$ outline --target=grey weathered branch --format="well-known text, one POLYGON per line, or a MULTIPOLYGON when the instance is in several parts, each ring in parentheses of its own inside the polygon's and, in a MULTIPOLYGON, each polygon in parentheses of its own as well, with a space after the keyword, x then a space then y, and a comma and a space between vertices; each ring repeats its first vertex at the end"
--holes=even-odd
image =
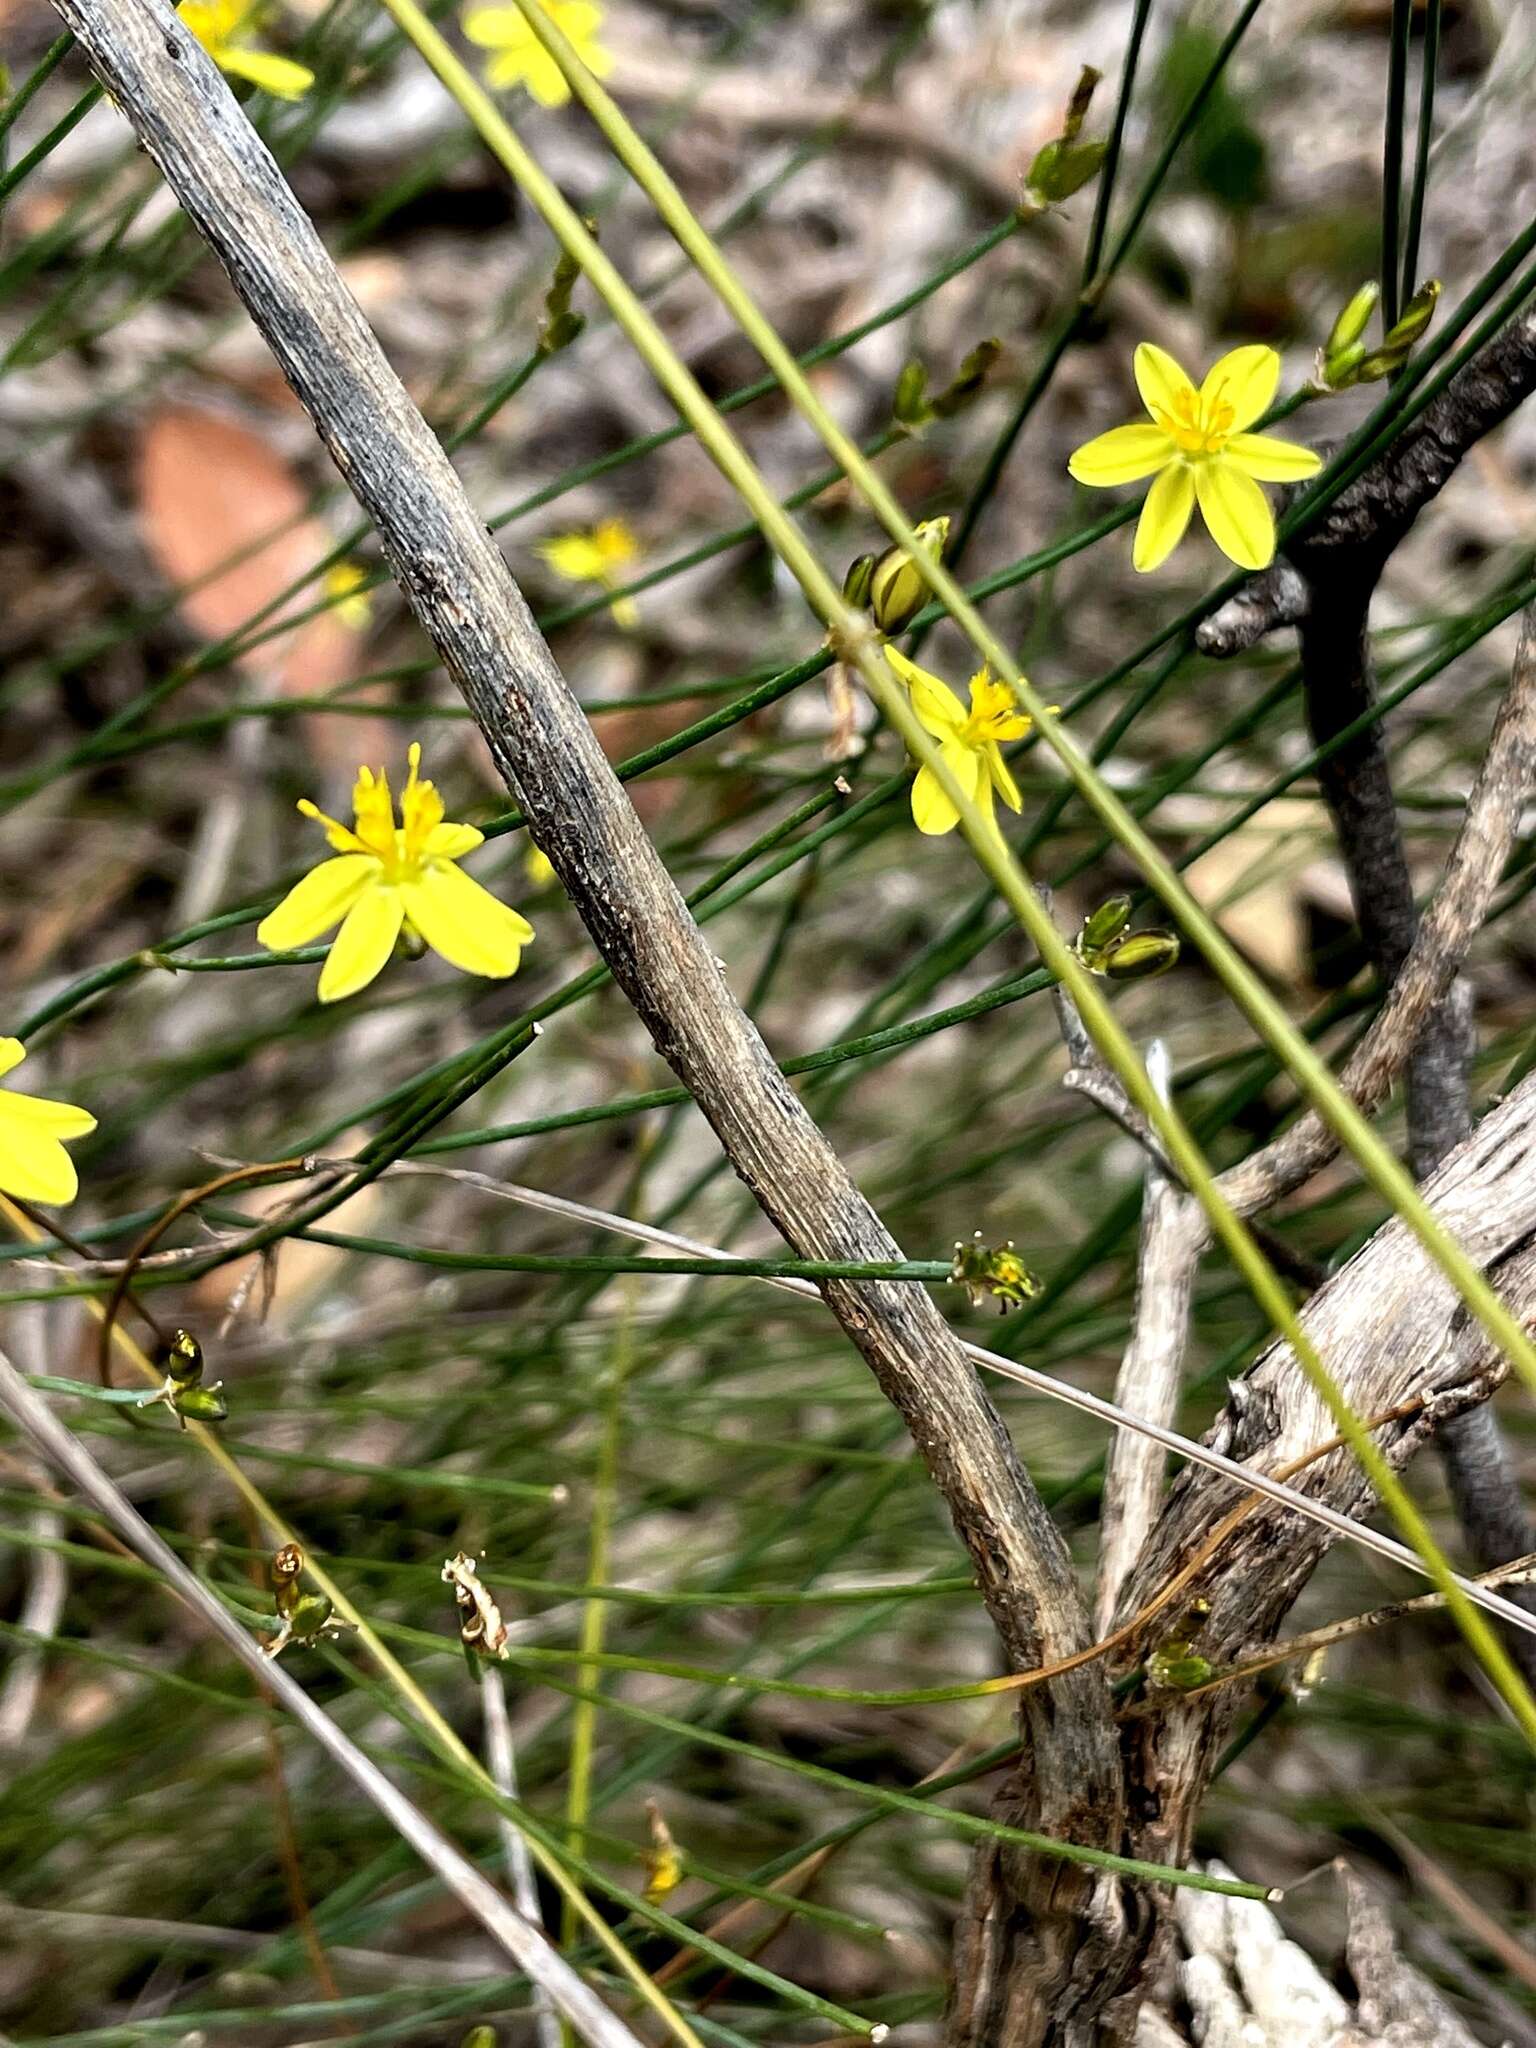
MULTIPOLYGON (((1455 1291, 1399 1220, 1393 1219, 1313 1298, 1303 1313, 1304 1328, 1357 1415, 1383 1415, 1428 1393, 1444 1398, 1452 1412, 1483 1400, 1501 1365, 1479 1329, 1460 1311, 1455 1291)), ((1511 1311, 1524 1318, 1536 1311, 1536 1077, 1530 1077, 1487 1117, 1423 1190, 1438 1220, 1494 1279, 1511 1311)), ((1269 1641, 1331 1540, 1314 1527, 1281 1526, 1268 1503, 1257 1508, 1224 1542, 1200 1591, 1211 1600, 1196 1637, 1200 1654, 1221 1668, 1269 1641)), ((1140 1854, 1182 1854, 1237 1700, 1224 1700, 1225 1688, 1208 1699, 1167 1699, 1160 1715, 1138 1724, 1129 1766, 1136 1782, 1159 1788, 1158 1798, 1132 1825, 1140 1854)), ((1227 1454, 1272 1472, 1333 1435, 1331 1417, 1287 1346, 1277 1343, 1243 1376, 1211 1435, 1227 1454)), ((1228 1510, 1225 1494, 1205 1472, 1188 1470, 1179 1476, 1120 1603, 1123 1614, 1134 1613, 1183 1561, 1196 1553, 1228 1510)), ((1343 1450, 1311 1466, 1301 1482, 1308 1493, 1353 1516, 1370 1511, 1372 1490, 1352 1455, 1343 1450)), ((1421 1413, 1377 1433, 1392 1462, 1405 1463, 1431 1431, 1421 1413)))
MULTIPOLYGON (((654 850, 456 474, 387 362, 313 228, 218 73, 182 22, 152 0, 58 0, 58 10, 231 280, 356 497, 373 518, 401 589, 474 713, 498 767, 607 963, 667 1061, 698 1103, 751 1194, 800 1255, 843 1262, 901 1254, 769 1056, 654 850)), ((954 1335, 921 1290, 880 1283, 829 1281, 824 1297, 904 1419, 950 1510, 1011 1663, 1022 1666, 1070 1655, 1088 1642, 1087 1618, 1065 1546, 954 1335)), ((1096 1664, 1021 1697, 1032 1779, 1024 1802, 1037 1828, 1086 1844, 1119 1835, 1124 1790, 1106 1680, 1096 1664)), ((1036 1864, 1020 1870, 1019 1895, 1034 1901, 1042 1997, 1060 1997, 1102 1946, 1136 1967, 1123 1939, 1123 1887, 1101 1875, 1036 1864)))
MULTIPOLYGON (((1114 1398, 1118 1406, 1153 1423, 1171 1426, 1178 1409, 1195 1265, 1186 1247, 1191 1236, 1201 1234, 1187 1198, 1151 1156, 1146 1165, 1135 1298, 1130 1338, 1117 1373, 1114 1398)), ((1166 1459, 1160 1447, 1145 1435, 1120 1431, 1108 1447, 1102 1488, 1094 1624, 1100 1638, 1111 1629, 1121 1585, 1136 1562, 1160 1505, 1166 1459)), ((1165 1043, 1154 1040, 1146 1054, 1147 1073, 1166 1101, 1169 1092, 1170 1064, 1165 1043)))
POLYGON ((474 1918, 484 1926, 533 1985, 543 1990, 580 2037, 599 2048, 641 2048, 637 2037, 594 1994, 540 1932, 514 1911, 478 1870, 309 1697, 287 1672, 264 1656, 261 1647, 140 1515, 98 1463, 0 1352, 0 1410, 139 1557, 158 1571, 166 1583, 331 1757, 474 1918))

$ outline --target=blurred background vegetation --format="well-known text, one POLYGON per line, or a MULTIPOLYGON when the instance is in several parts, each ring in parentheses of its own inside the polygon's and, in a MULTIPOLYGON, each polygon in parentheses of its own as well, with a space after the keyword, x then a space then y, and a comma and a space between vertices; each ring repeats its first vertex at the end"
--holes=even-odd
MULTIPOLYGON (((543 1032, 414 1153, 772 1259, 781 1249, 657 1059, 519 830, 479 741, 229 288, 37 0, 3 0, 0 36, 10 74, 0 258, 0 1031, 29 1036, 28 1083, 95 1109, 71 1231, 107 1252, 228 1162, 353 1149, 430 1079, 526 1017, 543 1032), (472 870, 537 928, 515 981, 467 981, 429 954, 322 1010, 311 964, 271 964, 250 928, 317 849, 296 797, 344 814, 358 762, 402 768, 416 737, 450 811, 493 831, 472 870)), ((447 1176, 388 1175, 307 1236, 146 1303, 200 1333, 231 1409, 223 1440, 478 1752, 485 1735, 441 1563, 472 1552, 511 1629, 505 1678, 522 1791, 650 1970, 665 1971, 679 1942, 643 1920, 655 1802, 684 1858, 664 1910, 720 1931, 749 1967, 693 1959, 670 1982, 707 2041, 783 2044, 903 2022, 902 2042, 935 2040, 971 1833, 881 1801, 1005 1738, 1007 1704, 877 1706, 857 1695, 988 1676, 999 1652, 940 1504, 895 1417, 822 1310, 748 1280, 560 1267, 632 1247, 447 1176), (832 1852, 768 1901, 759 1894, 821 1842, 832 1852), (681 1663, 747 1681, 730 1689, 654 1668, 681 1663)), ((1226 570, 1202 536, 1148 580, 1064 466, 1074 445, 1135 412, 1131 349, 1152 338, 1197 369, 1238 340, 1272 342, 1298 389, 1342 301, 1376 266, 1390 9, 1374 0, 1152 8, 1117 197, 1137 194, 1177 116, 1223 67, 1097 312, 1073 314, 1096 188, 1017 228, 1010 209, 1086 63, 1106 72, 1090 128, 1105 131, 1132 20, 1127 2, 623 0, 603 20, 614 89, 708 222, 912 515, 973 524, 962 573, 996 579, 987 614, 1244 952, 1332 1054, 1353 1041, 1373 1003, 1282 643, 1225 664, 1139 646, 1226 570), (912 432, 892 417, 899 370, 920 356, 937 390, 992 336, 997 360, 968 404, 912 432)), ((947 1262, 956 1238, 1013 1239, 1045 1289, 1006 1321, 941 1290, 965 1335, 1106 1393, 1127 1335, 1142 1170, 1135 1148, 1059 1085, 1065 1061, 1030 955, 957 841, 918 838, 899 744, 829 686, 811 617, 600 308, 558 353, 538 350, 552 244, 371 0, 292 1, 262 36, 317 74, 304 99, 250 106, 415 398, 445 437, 612 758, 649 764, 630 789, 738 992, 911 1258, 947 1262), (610 586, 564 579, 542 548, 618 520, 610 586)), ((0 2023, 22 2040, 455 2043, 474 2022, 529 2041, 528 1996, 390 1832, 14 1443, 0 1449, 0 2023)), ((1479 2040, 1536 2042, 1532 1762, 1449 1626, 1429 1618, 1353 1641, 1307 1689, 1283 1671, 1258 1683, 1251 1737, 1217 1783, 1200 1846, 1251 1880, 1284 1886, 1343 1853, 1392 1892, 1404 1949, 1450 1991, 1479 2040)), ((1373 617, 1391 748, 1416 877, 1434 879, 1482 751, 1536 569, 1536 416, 1520 415, 1475 455, 1392 561, 1373 617)), ((1458 293, 1485 271, 1536 204, 1530 14, 1517 0, 1445 0, 1421 271, 1458 293)), ((511 113, 717 400, 762 370, 578 113, 516 94, 511 113)), ((1296 1099, 1194 958, 1115 999, 1129 1029, 1167 1042, 1183 1109, 1218 1164, 1271 1135, 1296 1099)), ((267 1545, 190 1439, 82 1398, 66 1411, 153 1523, 223 1592, 256 1608, 267 1545)), ((285 1652, 288 1667, 476 1855, 499 1858, 495 1816, 344 1640, 285 1652)), ((1069 925, 1134 877, 1047 761, 1025 751, 1013 834, 1069 925)), ((1481 1106, 1531 1064, 1533 948, 1522 860, 1474 954, 1481 1106)), ((753 456, 835 562, 881 542, 798 418, 771 394, 734 415, 753 456)), ((28 1371, 94 1380, 95 1328, 21 1241, 0 1243, 3 1343, 28 1371)), ((994 1386, 1030 1471, 1090 1565, 1104 1434, 1075 1414, 994 1386)), ((1182 1428, 1197 1435, 1265 1333, 1242 1285, 1216 1256, 1202 1269, 1182 1428)), ((1381 1209, 1340 1166, 1276 1221, 1298 1256, 1327 1267, 1364 1240, 1381 1209)), ((1405 1584, 1355 1551, 1320 1572, 1298 1622, 1371 1607, 1405 1584)), ((1286 1924, 1328 1968, 1340 1944, 1338 1893, 1322 1879, 1294 1893, 1286 1924)), ((1317 444, 1346 435, 1373 393, 1311 403, 1288 429, 1317 444)), ((228 1194, 166 1242, 191 1245, 286 1195, 228 1194)), ((922 658, 959 684, 970 666, 946 627, 922 658)), ((1428 1461, 1414 1479, 1453 1554, 1456 1532, 1428 1461)), ((1536 1454, 1522 1401, 1500 1397, 1519 1466, 1536 1454)), ((986 1813, 986 1778, 947 1795, 956 1815, 986 1813)))

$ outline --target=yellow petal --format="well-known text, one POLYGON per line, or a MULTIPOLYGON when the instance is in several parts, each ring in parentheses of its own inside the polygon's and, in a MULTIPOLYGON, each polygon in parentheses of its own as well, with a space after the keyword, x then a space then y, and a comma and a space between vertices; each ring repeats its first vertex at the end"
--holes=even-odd
POLYGON ((426 837, 423 848, 425 857, 453 860, 460 859, 483 844, 484 836, 479 830, 469 825, 448 822, 436 825, 426 837))
POLYGON ((27 1055, 25 1047, 21 1041, 13 1037, 0 1037, 0 1077, 20 1065, 27 1055))
POLYGON ((219 67, 227 73, 245 79, 275 97, 291 101, 301 99, 314 84, 314 73, 304 65, 269 52, 226 45, 213 52, 219 67))
POLYGON ((1174 409, 1182 395, 1193 401, 1196 395, 1193 382, 1178 362, 1165 351, 1151 343, 1141 343, 1136 349, 1133 361, 1134 374, 1140 394, 1149 411, 1155 415, 1174 409))
POLYGON ((532 41, 532 33, 518 6, 492 6, 470 8, 463 17, 462 28, 467 39, 478 46, 495 49, 532 41))
POLYGON ((621 596, 614 599, 609 608, 614 624, 622 631, 633 632, 638 629, 640 622, 639 606, 631 596, 621 596))
POLYGON ((322 1004, 341 1000, 368 985, 382 970, 390 958, 405 915, 400 891, 377 882, 365 887, 345 917, 322 970, 317 993, 322 1004))
POLYGON ((992 786, 1011 810, 1018 814, 1022 809, 1022 795, 1007 763, 996 745, 992 745, 986 750, 985 765, 992 786))
POLYGON ((1256 482, 1238 466, 1218 457, 1198 465, 1195 480, 1200 508, 1213 539, 1224 554, 1243 569, 1257 570, 1266 567, 1274 557, 1275 529, 1270 509, 1256 482))
POLYGON ((1221 452, 1223 459, 1235 463, 1249 475, 1262 482, 1289 482, 1315 475, 1322 466, 1322 457, 1311 449, 1276 437, 1247 433, 1231 435, 1221 452))
POLYGON ((69 1103, 7 1091, 0 1095, 0 1124, 9 1121, 16 1130, 46 1135, 55 1141, 83 1137, 97 1128, 97 1119, 85 1109, 69 1103))
POLYGON ((965 710, 958 696, 942 680, 923 669, 893 646, 887 645, 883 650, 887 661, 901 681, 908 687, 914 712, 926 731, 941 741, 950 738, 965 722, 965 710))
POLYGON ((78 1192, 78 1177, 72 1161, 56 1137, 27 1129, 6 1117, 4 1102, 0 1100, 0 1190, 22 1200, 60 1206, 71 1202, 78 1192))
POLYGON ((552 108, 563 106, 571 99, 570 88, 558 63, 551 54, 540 46, 529 51, 522 61, 522 80, 531 95, 542 105, 552 108))
POLYGON ((401 894, 413 927, 433 950, 461 971, 501 979, 517 971, 521 948, 535 937, 531 924, 451 863, 432 863, 419 879, 402 883, 401 894))
POLYGON ((1138 524, 1133 551, 1133 565, 1137 571, 1148 572, 1159 566, 1181 539, 1189 522, 1194 502, 1194 480, 1187 465, 1180 463, 1166 468, 1155 480, 1143 505, 1138 524))
POLYGON ((1079 482, 1096 488, 1134 482, 1164 466, 1177 452, 1171 436, 1161 427, 1149 424, 1132 424, 1108 431, 1076 449, 1068 462, 1069 473, 1079 482))
POLYGON ((370 854, 349 853, 323 862, 307 873, 257 927, 257 942, 277 952, 304 946, 340 922, 379 871, 379 862, 370 854))
MULTIPOLYGON (((583 533, 573 533, 553 538, 538 545, 536 552, 558 575, 573 581, 601 580, 606 566, 605 559, 593 536, 583 533)), ((517 83, 517 78, 506 82, 517 83)))
POLYGON ((323 812, 308 798, 300 798, 296 807, 302 815, 322 825, 329 843, 340 852, 370 852, 365 842, 351 829, 323 812))
MULTIPOLYGON (((919 768, 912 790, 912 814, 918 829, 926 835, 937 836, 952 830, 959 821, 958 809, 931 768, 925 765, 919 768)), ((942 758, 967 797, 973 802, 980 801, 985 778, 984 765, 977 750, 952 741, 942 748, 942 758)))
POLYGON ((1251 426, 1269 407, 1277 387, 1281 364, 1277 351, 1265 345, 1246 345, 1224 355, 1209 371, 1200 390, 1201 418, 1212 424, 1212 410, 1218 403, 1231 407, 1233 416, 1220 431, 1241 431, 1251 426))

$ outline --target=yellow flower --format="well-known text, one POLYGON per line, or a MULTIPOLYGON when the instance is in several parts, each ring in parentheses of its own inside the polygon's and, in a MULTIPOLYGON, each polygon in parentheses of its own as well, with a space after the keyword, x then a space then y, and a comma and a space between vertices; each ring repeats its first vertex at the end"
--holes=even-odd
POLYGON ((339 622, 351 628, 362 630, 370 623, 373 608, 371 596, 364 587, 368 580, 367 571, 357 562, 343 561, 332 565, 325 573, 324 586, 330 609, 339 622))
POLYGON ((1137 347, 1133 364, 1138 387, 1154 424, 1128 424, 1092 439, 1073 453, 1068 468, 1077 481, 1097 487, 1128 483, 1158 473, 1141 511, 1132 558, 1138 572, 1156 569, 1182 538, 1196 501, 1217 547, 1241 568, 1259 570, 1271 563, 1276 543, 1273 517, 1257 482, 1292 482, 1315 474, 1322 458, 1296 443, 1247 431, 1269 406, 1279 380, 1280 358, 1263 344, 1240 347, 1218 360, 1198 389, 1174 358, 1150 343, 1137 347))
POLYGON ((183 0, 177 11, 181 19, 223 72, 248 81, 279 98, 297 101, 314 84, 314 73, 298 62, 252 47, 251 33, 261 12, 260 0, 183 0))
MULTIPOLYGON (((96 1118, 77 1106, 0 1089, 0 1190, 22 1200, 60 1206, 73 1201, 79 1189, 75 1167, 64 1149, 64 1141, 85 1136, 96 1128, 96 1118)), ((9 1073, 26 1058, 25 1047, 16 1038, 0 1038, 0 1077, 9 1073)))
MULTIPOLYGON (((884 650, 886 660, 909 689, 913 711, 924 728, 940 745, 942 758, 966 795, 981 807, 995 827, 994 797, 998 794, 1015 813, 1021 809, 1022 797, 1000 751, 1000 743, 1021 738, 1031 730, 1032 719, 1020 710, 1013 690, 984 667, 971 678, 969 713, 952 688, 889 645, 884 650)), ((959 814, 933 770, 924 764, 917 772, 911 795, 913 820, 925 835, 945 834, 956 826, 959 814)))
MULTIPOLYGON (((470 7, 463 19, 464 33, 471 42, 495 52, 486 68, 486 82, 494 89, 508 89, 523 84, 536 100, 548 107, 563 106, 570 98, 570 89, 555 59, 541 45, 518 5, 488 5, 470 7)), ((597 39, 605 13, 595 0, 551 0, 544 9, 589 70, 600 77, 611 73, 613 58, 597 39)))
POLYGON ((555 880, 555 870, 547 855, 531 840, 523 860, 524 872, 530 884, 536 889, 543 889, 555 880))
MULTIPOLYGON (((572 532, 543 542, 537 549, 542 559, 562 578, 575 582, 592 582, 610 590, 624 581, 623 571, 638 559, 641 550, 637 538, 622 518, 605 519, 589 530, 572 532)), ((610 607, 615 623, 625 630, 633 630, 639 623, 639 609, 632 598, 620 598, 610 607)))
POLYGON ((305 798, 299 811, 321 823, 338 855, 311 870, 257 928, 259 942, 281 952, 305 945, 340 923, 318 983, 320 1001, 335 1002, 364 988, 382 971, 403 931, 416 935, 451 964, 469 973, 500 979, 517 971, 522 946, 534 939, 531 925, 462 872, 455 863, 484 842, 482 833, 469 825, 445 823, 442 800, 432 782, 418 780, 421 746, 411 745, 409 778, 401 798, 399 827, 386 774, 361 767, 354 792, 355 831, 326 816, 305 798))

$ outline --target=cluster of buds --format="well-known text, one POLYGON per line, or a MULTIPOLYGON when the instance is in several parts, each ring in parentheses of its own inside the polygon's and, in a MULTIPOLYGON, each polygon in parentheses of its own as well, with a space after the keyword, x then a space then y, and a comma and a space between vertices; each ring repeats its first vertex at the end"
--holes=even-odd
POLYGON ((950 1283, 964 1287, 974 1308, 995 1302, 1001 1315, 1042 1293, 1044 1284, 1024 1263, 1011 1239, 998 1246, 987 1246, 978 1230, 969 1244, 956 1240, 950 1274, 950 1283))
POLYGON ((980 392, 1003 349, 1000 340, 994 337, 983 340, 965 356, 952 380, 945 388, 931 396, 928 391, 928 368, 921 358, 911 358, 904 366, 898 378, 892 405, 893 418, 899 427, 913 435, 935 419, 947 419, 970 404, 980 392))
POLYGON ((174 1414, 184 1431, 188 1421, 219 1422, 227 1418, 228 1408, 221 1391, 222 1382, 203 1383, 205 1360, 201 1345, 190 1331, 178 1328, 163 1348, 157 1361, 165 1375, 161 1386, 139 1404, 144 1407, 166 1405, 174 1414))
POLYGON ((1081 141, 1080 132, 1101 74, 1092 66, 1083 67, 1067 109, 1060 135, 1045 144, 1035 157, 1024 180, 1024 206, 1034 212, 1070 197, 1098 173, 1108 146, 1104 140, 1081 141))
MULTIPOLYGON (((586 323, 584 315, 572 311, 570 303, 574 288, 581 274, 580 266, 570 254, 562 251, 557 260, 551 284, 544 296, 544 317, 540 325, 537 346, 540 355, 547 357, 567 347, 579 337, 586 323)), ((598 221, 592 217, 584 217, 583 224, 594 240, 598 233, 598 221)))
POLYGON ((1118 895, 1106 900, 1090 914, 1073 942, 1073 949, 1089 972, 1114 980, 1129 981, 1155 977, 1175 965, 1180 955, 1180 941, 1172 931, 1158 926, 1134 933, 1127 931, 1133 904, 1128 896, 1118 895))
POLYGON ((278 1624, 277 1631, 263 1644, 263 1654, 269 1659, 276 1659, 291 1641, 303 1645, 338 1639, 342 1632, 355 1626, 335 1613, 332 1601, 322 1594, 302 1592, 300 1583, 306 1562, 298 1544, 286 1544, 276 1551, 269 1562, 268 1573, 278 1624))
POLYGON ((1376 283, 1361 285, 1339 314, 1318 359, 1318 381, 1328 391, 1337 392, 1358 384, 1382 380, 1398 372, 1432 319, 1441 290, 1440 281, 1432 279, 1420 288, 1376 348, 1368 348, 1363 337, 1381 294, 1376 283))
MULTIPOLYGON (((844 578, 842 594, 852 606, 868 611, 881 634, 888 636, 898 634, 913 620, 929 598, 929 588, 922 571, 906 548, 895 544, 877 556, 873 553, 861 555, 851 563, 844 578)), ((914 530, 922 551, 932 563, 941 562, 951 523, 947 515, 920 523, 914 530)))
POLYGON ((476 1559, 461 1551, 443 1564, 440 1578, 452 1586, 459 1615, 460 1637, 467 1656, 500 1661, 507 1656, 508 1631, 497 1604, 478 1577, 476 1559))

